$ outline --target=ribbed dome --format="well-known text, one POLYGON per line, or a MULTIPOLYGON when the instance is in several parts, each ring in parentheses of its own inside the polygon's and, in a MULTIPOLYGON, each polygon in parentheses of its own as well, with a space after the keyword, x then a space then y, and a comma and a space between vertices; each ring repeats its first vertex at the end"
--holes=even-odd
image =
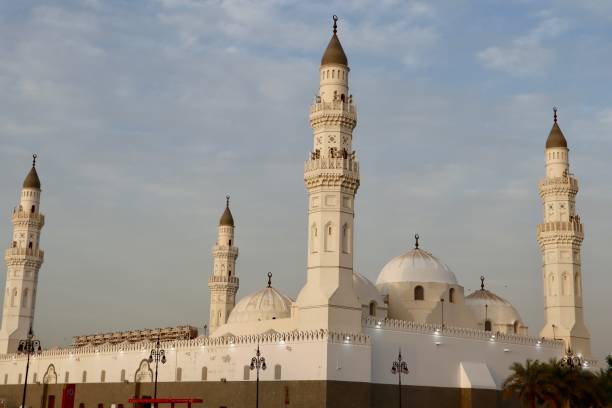
POLYGON ((487 289, 480 289, 465 297, 465 303, 470 309, 477 319, 484 319, 485 315, 485 305, 487 305, 487 312, 486 312, 488 319, 497 324, 513 324, 513 322, 517 321, 522 323, 522 319, 517 311, 511 303, 487 289))
POLYGON ((457 280, 454 274, 450 268, 430 253, 419 248, 415 248, 402 255, 395 257, 384 266, 379 275, 376 284, 379 289, 386 284, 400 282, 436 282, 452 284, 457 284, 457 280))
POLYGON ((360 304, 364 305, 368 305, 371 301, 375 301, 379 305, 383 305, 384 301, 382 296, 374 284, 368 279, 362 275, 354 271, 353 274, 353 289, 358 298, 360 304))
POLYGON ((229 208, 229 206, 227 206, 224 211, 220 219, 219 224, 221 226, 234 226, 234 220, 231 212, 229 208))
POLYGON ((556 121, 555 121, 549 134, 548 138, 546 142, 546 148, 557 148, 562 147, 567 148, 567 142, 561 130, 556 121))
POLYGON ((25 188, 30 188, 39 189, 40 191, 41 185, 41 184, 35 167, 33 166, 28 174, 24 180, 22 187, 25 188))
POLYGON ((286 318, 290 317, 292 300, 271 286, 266 288, 247 296, 239 301, 239 302, 233 309, 228 319, 228 323, 241 323, 286 318))
POLYGON ((321 65, 331 64, 335 64, 348 65, 348 61, 341 44, 335 32, 334 33, 322 57, 321 61, 321 65))

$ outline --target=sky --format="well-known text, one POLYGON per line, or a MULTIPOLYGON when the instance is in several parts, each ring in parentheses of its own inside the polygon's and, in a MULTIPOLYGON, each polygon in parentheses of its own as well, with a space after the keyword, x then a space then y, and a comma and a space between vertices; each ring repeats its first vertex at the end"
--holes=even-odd
POLYGON ((535 233, 543 214, 536 183, 544 176, 544 144, 552 123, 552 106, 559 106, 559 122, 570 145, 571 169, 581 183, 576 206, 586 229, 583 249, 583 288, 585 313, 596 359, 611 353, 612 267, 612 188, 610 182, 612 142, 612 3, 606 0, 439 1, 361 0, 325 1, 272 0, 0 1, 0 235, 8 247, 13 229, 9 218, 35 152, 43 190, 41 208, 47 219, 40 242, 46 257, 39 277, 35 329, 45 347, 70 343, 72 335, 188 324, 201 327, 208 322, 209 293, 206 281, 212 270, 211 252, 226 194, 230 194, 239 254, 236 272, 240 279, 238 299, 265 286, 271 270, 274 286, 294 298, 305 281, 307 219, 303 164, 313 145, 307 110, 318 90, 318 65, 331 33, 332 14, 339 15, 339 36, 349 59, 352 92, 359 116, 353 144, 360 162, 361 184, 356 198, 355 269, 373 281, 387 261, 411 248, 418 232, 421 246, 449 265, 468 294, 479 287, 481 274, 486 277, 486 287, 514 303, 534 336, 544 323, 541 259, 535 233))

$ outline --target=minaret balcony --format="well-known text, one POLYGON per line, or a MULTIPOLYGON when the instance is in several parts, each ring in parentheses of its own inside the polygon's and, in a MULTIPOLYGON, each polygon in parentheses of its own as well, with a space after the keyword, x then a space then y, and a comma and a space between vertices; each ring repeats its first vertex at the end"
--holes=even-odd
POLYGON ((310 114, 322 111, 336 111, 356 115, 356 108, 354 104, 346 102, 341 101, 337 101, 327 102, 322 101, 313 103, 310 107, 310 114))
POLYGON ((18 257, 35 258, 41 261, 44 257, 44 251, 39 249, 25 248, 8 248, 5 252, 5 259, 13 258, 18 257))
POLYGON ((350 103, 339 101, 335 101, 331 102, 317 102, 311 105, 309 118, 311 127, 323 122, 327 122, 331 119, 342 123, 347 126, 354 128, 357 122, 357 116, 356 107, 350 103))
POLYGON ((28 212, 28 211, 19 210, 13 212, 12 217, 13 222, 31 222, 36 224, 42 227, 44 224, 45 218, 43 214, 37 213, 28 212))
POLYGON ((567 176, 565 177, 545 178, 539 182, 540 190, 557 190, 572 191, 575 195, 578 191, 578 181, 575 177, 567 176))
POLYGON ((351 176, 358 179, 359 177, 359 165, 357 159, 339 157, 341 158, 321 157, 319 158, 314 158, 306 161, 304 167, 305 178, 306 176, 308 178, 318 173, 325 174, 347 173, 351 176))
POLYGON ((228 286, 233 287, 237 287, 239 284, 239 278, 235 276, 222 276, 214 275, 209 277, 208 284, 209 288, 214 289, 223 289, 228 286))
POLYGON ((544 223, 537 225, 537 232, 538 236, 557 235, 560 233, 571 233, 583 238, 583 226, 580 222, 574 221, 567 222, 561 221, 556 221, 554 222, 550 222, 544 223))

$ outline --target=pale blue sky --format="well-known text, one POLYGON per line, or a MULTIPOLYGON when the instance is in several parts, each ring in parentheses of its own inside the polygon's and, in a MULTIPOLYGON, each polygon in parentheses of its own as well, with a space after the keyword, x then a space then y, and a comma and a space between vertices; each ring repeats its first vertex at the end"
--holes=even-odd
POLYGON ((466 290, 478 288, 480 274, 487 276, 487 286, 515 304, 535 335, 543 323, 543 300, 539 253, 534 230, 542 215, 536 184, 543 174, 543 146, 550 128, 552 105, 560 106, 560 122, 571 147, 572 170, 582 183, 577 206, 587 231, 583 249, 585 309, 597 358, 611 352, 612 332, 609 322, 612 257, 612 188, 610 184, 612 141, 612 3, 606 0, 512 1, 317 1, 242 0, 76 1, 0 1, 0 232, 8 246, 11 234, 10 216, 33 152, 38 153, 46 224, 41 240, 47 255, 39 279, 36 328, 45 346, 65 343, 78 334, 189 323, 201 327, 208 319, 210 255, 226 193, 232 194, 232 208, 237 225, 239 297, 264 286, 268 270, 274 272, 274 285, 294 297, 305 280, 306 195, 302 179, 303 163, 312 145, 307 110, 318 88, 318 62, 330 36, 331 14, 340 15, 340 36, 351 65, 351 87, 360 115, 353 142, 361 163, 362 183, 356 203, 356 269, 373 280, 386 261, 411 247, 417 231, 423 246, 451 266, 466 290))

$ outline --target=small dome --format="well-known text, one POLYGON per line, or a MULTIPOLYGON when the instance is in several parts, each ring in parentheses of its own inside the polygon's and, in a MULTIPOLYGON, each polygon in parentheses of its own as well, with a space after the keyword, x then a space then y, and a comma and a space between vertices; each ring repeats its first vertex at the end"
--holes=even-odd
POLYGON ((555 121, 549 134, 548 138, 546 142, 546 148, 558 148, 560 147, 567 148, 567 142, 561 130, 556 121, 555 121))
POLYGON ((401 282, 435 282, 453 284, 458 284, 455 275, 449 267, 430 253, 417 247, 402 255, 395 257, 384 266, 379 275, 375 285, 380 289, 386 284, 401 282))
POLYGON ((269 286, 259 291, 249 295, 239 301, 233 309, 228 319, 228 323, 239 323, 286 318, 290 317, 291 311, 292 300, 274 288, 269 286))
POLYGON ((374 284, 368 279, 362 275, 354 271, 353 274, 353 289, 358 298, 358 301, 363 305, 369 305, 371 301, 375 301, 377 304, 383 306, 384 300, 382 296, 374 284))
POLYGON ((503 298, 488 290, 483 288, 474 292, 465 298, 465 303, 471 310, 478 320, 480 318, 484 319, 485 314, 484 309, 487 304, 487 315, 490 320, 496 324, 512 324, 516 321, 522 323, 522 320, 519 314, 512 304, 503 298))
POLYGON ((234 227, 234 220, 231 212, 229 208, 229 203, 230 197, 228 194, 226 197, 226 207, 220 219, 219 224, 221 226, 229 226, 234 227))
POLYGON ((334 33, 322 57, 321 61, 321 65, 332 64, 348 65, 348 61, 341 44, 335 32, 334 33))
POLYGON ((33 166, 28 174, 24 180, 22 187, 25 188, 30 188, 39 189, 40 191, 41 185, 41 184, 35 167, 33 166))

